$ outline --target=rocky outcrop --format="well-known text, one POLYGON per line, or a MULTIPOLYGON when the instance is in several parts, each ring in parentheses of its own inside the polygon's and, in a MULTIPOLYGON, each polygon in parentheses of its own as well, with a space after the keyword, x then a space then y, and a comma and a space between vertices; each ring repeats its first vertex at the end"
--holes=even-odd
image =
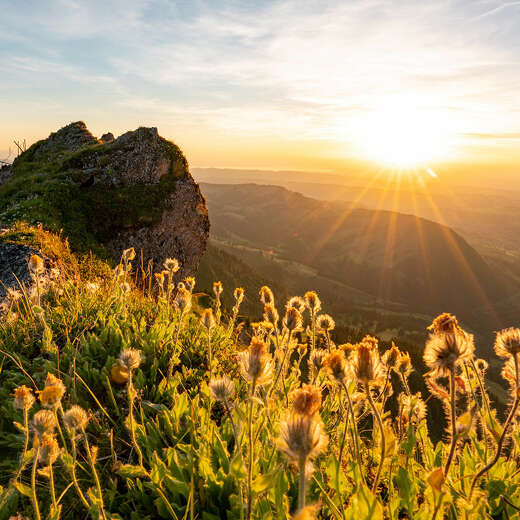
MULTIPOLYGON (((69 237, 73 249, 84 250, 98 244, 118 259, 123 250, 131 246, 142 253, 145 261, 153 259, 154 266, 160 269, 166 257, 176 258, 180 265, 179 278, 195 273, 206 246, 209 233, 209 220, 204 198, 189 172, 188 163, 181 150, 173 143, 161 137, 156 128, 142 128, 125 133, 116 139, 108 132, 100 139, 95 138, 82 121, 68 125, 32 146, 14 162, 11 177, 7 184, 17 182, 20 189, 17 204, 11 210, 9 200, 5 201, 0 216, 0 225, 6 225, 1 216, 10 217, 14 214, 31 223, 40 223, 69 237), (35 178, 41 179, 40 185, 51 187, 32 194, 30 185, 23 182, 23 175, 30 175, 35 186, 35 178)), ((0 209, 2 204, 0 191, 0 209)))

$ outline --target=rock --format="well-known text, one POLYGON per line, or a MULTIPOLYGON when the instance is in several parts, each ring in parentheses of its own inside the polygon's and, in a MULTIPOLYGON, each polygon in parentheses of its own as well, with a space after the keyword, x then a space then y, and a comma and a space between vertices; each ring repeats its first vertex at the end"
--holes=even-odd
POLYGON ((100 139, 101 142, 105 144, 108 143, 109 143, 115 140, 114 135, 110 132, 103 134, 100 139))
POLYGON ((205 200, 189 172, 188 163, 181 150, 173 143, 161 137, 156 128, 141 128, 127 132, 116 139, 110 134, 104 134, 100 140, 94 137, 82 121, 68 125, 32 146, 15 161, 12 168, 12 177, 22 189, 16 200, 2 202, 0 190, 0 207, 5 206, 0 216, 0 225, 11 226, 17 219, 41 225, 68 237, 73 250, 83 251, 101 246, 118 261, 123 250, 132 247, 141 252, 145 262, 152 259, 154 267, 161 270, 165 258, 176 258, 180 265, 179 278, 194 274, 205 251, 209 233, 209 220, 205 200), (24 175, 31 175, 31 183, 20 182, 24 175), (36 192, 31 191, 33 185, 38 187, 36 192), (41 179, 37 184, 35 174, 41 179))

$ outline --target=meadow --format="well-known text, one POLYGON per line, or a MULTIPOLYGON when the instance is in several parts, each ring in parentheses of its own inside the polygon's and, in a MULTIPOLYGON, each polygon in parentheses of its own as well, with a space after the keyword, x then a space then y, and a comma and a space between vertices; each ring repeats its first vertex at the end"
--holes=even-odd
POLYGON ((48 274, 38 256, 30 258, 34 286, 8 291, 0 329, 0 519, 141 519, 168 518, 177 520, 326 519, 520 519, 520 433, 518 427, 520 330, 512 328, 497 333, 494 352, 504 361, 503 376, 511 396, 506 416, 498 415, 486 389, 486 361, 475 357, 474 338, 459 325, 455 316, 444 313, 433 321, 424 351, 428 395, 421 395, 409 382, 414 369, 409 354, 397 345, 384 350, 375 337, 367 336, 357 343, 335 344, 335 322, 314 290, 280 302, 268 286, 248 298, 256 300, 263 319, 254 323, 240 313, 245 291, 214 282, 212 296, 194 292, 194 277, 175 283, 176 259, 167 260, 162 271, 153 274, 140 264, 133 249, 128 249, 114 270, 67 256, 68 266, 48 274), (426 421, 430 401, 441 401, 448 425, 441 441, 432 440, 426 421), (221 304, 224 289, 233 294, 234 305, 228 309, 221 304))

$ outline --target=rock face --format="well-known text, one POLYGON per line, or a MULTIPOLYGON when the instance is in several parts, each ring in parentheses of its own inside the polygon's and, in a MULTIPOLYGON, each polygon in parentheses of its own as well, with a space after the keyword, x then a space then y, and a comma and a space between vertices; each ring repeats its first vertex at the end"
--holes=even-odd
POLYGON ((160 136, 156 128, 142 128, 125 133, 116 139, 108 132, 100 140, 93 136, 82 121, 68 125, 32 146, 14 162, 12 169, 12 177, 1 189, 16 181, 22 191, 27 189, 22 176, 30 174, 32 179, 38 174, 45 186, 53 186, 48 192, 40 189, 37 194, 20 193, 18 199, 25 201, 12 210, 8 206, 9 200, 2 205, 0 190, 0 225, 6 225, 1 215, 20 215, 29 222, 42 224, 69 237, 73 249, 84 249, 98 243, 118 259, 123 250, 131 246, 142 253, 145 261, 152 260, 155 268, 161 269, 165 258, 176 258, 180 265, 179 278, 194 274, 205 250, 209 232, 209 220, 205 201, 198 186, 190 175, 187 161, 182 152, 176 145, 160 136))

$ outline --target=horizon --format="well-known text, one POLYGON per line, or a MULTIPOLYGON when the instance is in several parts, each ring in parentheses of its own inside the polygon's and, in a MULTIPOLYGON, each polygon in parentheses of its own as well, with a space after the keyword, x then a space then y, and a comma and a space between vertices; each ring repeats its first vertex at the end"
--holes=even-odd
POLYGON ((0 130, 0 159, 5 157, 14 139, 26 139, 29 145, 72 121, 84 120, 95 136, 110 131, 117 135, 140 126, 157 126, 161 135, 181 146, 193 168, 208 167, 246 169, 319 171, 345 175, 357 169, 369 172, 381 169, 433 170, 441 179, 489 185, 501 181, 514 182, 520 165, 520 126, 515 119, 520 107, 518 96, 520 35, 514 29, 520 14, 520 2, 440 2, 433 4, 382 1, 330 2, 323 6, 286 1, 258 5, 198 3, 194 6, 163 1, 98 4, 55 0, 43 6, 35 2, 6 9, 0 56, 5 64, 1 106, 4 124, 0 130))

